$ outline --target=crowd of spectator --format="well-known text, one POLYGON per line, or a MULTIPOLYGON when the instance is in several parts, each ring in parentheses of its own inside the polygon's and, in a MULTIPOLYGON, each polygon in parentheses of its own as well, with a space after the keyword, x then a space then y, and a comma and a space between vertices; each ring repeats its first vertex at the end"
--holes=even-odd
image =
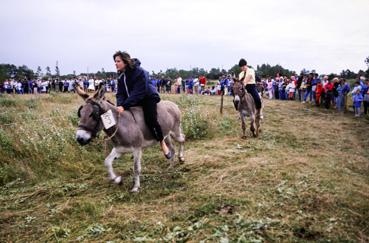
POLYGON ((364 77, 359 77, 351 85, 346 79, 336 77, 331 80, 325 75, 319 75, 316 73, 305 74, 301 73, 298 77, 294 76, 288 77, 278 75, 273 78, 262 79, 258 86, 261 95, 270 99, 287 100, 296 100, 305 103, 309 103, 315 106, 323 106, 327 109, 334 108, 339 112, 347 111, 351 105, 355 112, 355 116, 358 117, 361 115, 361 107, 363 106, 364 110, 364 114, 368 114, 369 100, 369 93, 368 89, 369 85, 369 80, 364 77))
MULTIPOLYGON (((364 108, 363 113, 368 115, 369 101, 369 80, 362 77, 357 78, 354 83, 349 83, 346 79, 336 77, 330 80, 327 75, 319 75, 316 73, 302 73, 298 76, 282 76, 270 77, 256 80, 258 89, 262 97, 270 99, 283 100, 293 100, 317 106, 322 106, 328 109, 333 108, 340 112, 346 111, 352 106, 356 117, 361 116, 361 107, 364 108)), ((106 92, 115 92, 117 88, 117 83, 116 79, 101 79, 84 77, 80 77, 75 79, 61 80, 25 80, 21 81, 13 80, 5 80, 0 87, 0 93, 17 94, 36 94, 49 93, 50 91, 59 92, 74 92, 74 83, 78 82, 81 87, 87 92, 92 92, 96 90, 101 82, 105 83, 106 92)), ((178 76, 176 79, 162 78, 151 78, 150 80, 160 93, 199 95, 232 95, 232 90, 234 79, 231 75, 223 75, 217 80, 207 80, 205 76, 184 79, 178 76)))
POLYGON ((13 79, 9 80, 5 80, 0 87, 0 93, 15 94, 35 94, 50 93, 50 91, 59 92, 74 92, 74 85, 77 81, 82 88, 87 92, 92 92, 96 90, 101 82, 104 82, 107 90, 113 92, 116 90, 116 79, 111 79, 107 80, 90 78, 78 78, 80 79, 52 80, 42 80, 38 79, 36 80, 28 80, 18 81, 13 79))
POLYGON ((214 80, 208 81, 205 76, 201 76, 193 78, 192 77, 185 79, 181 77, 177 77, 176 79, 172 80, 164 78, 165 79, 151 79, 151 81, 160 93, 187 94, 215 95, 225 94, 226 95, 232 95, 231 91, 233 84, 233 78, 229 75, 223 75, 218 80, 214 80))

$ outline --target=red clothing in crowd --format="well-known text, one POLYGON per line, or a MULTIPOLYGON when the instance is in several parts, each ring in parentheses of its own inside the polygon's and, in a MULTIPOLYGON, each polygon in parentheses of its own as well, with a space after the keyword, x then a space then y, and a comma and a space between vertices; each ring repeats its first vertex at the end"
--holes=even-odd
POLYGON ((323 91, 323 86, 320 81, 318 84, 317 82, 316 91, 316 105, 319 106, 320 104, 320 98, 323 91))
POLYGON ((325 92, 332 91, 334 86, 334 84, 330 82, 329 82, 325 84, 324 89, 325 92))
POLYGON ((206 80, 205 76, 200 76, 199 79, 200 85, 204 87, 206 84, 206 80))

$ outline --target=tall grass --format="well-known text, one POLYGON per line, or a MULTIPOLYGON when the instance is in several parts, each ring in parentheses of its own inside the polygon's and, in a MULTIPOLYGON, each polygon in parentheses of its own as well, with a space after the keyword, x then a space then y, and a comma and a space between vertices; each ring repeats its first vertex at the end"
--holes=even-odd
POLYGON ((37 181, 41 179, 66 176, 77 177, 82 173, 93 169, 93 163, 102 159, 102 155, 97 152, 101 151, 101 144, 94 144, 87 147, 82 147, 77 144, 75 140, 75 130, 78 119, 75 110, 67 112, 59 108, 54 108, 48 112, 45 112, 45 104, 55 99, 52 96, 43 98, 25 100, 5 99, 0 103, 8 105, 4 112, 0 114, 0 143, 1 149, 0 154, 1 158, 0 169, 0 183, 3 185, 17 178, 37 181), (16 106, 19 111, 19 113, 11 108, 16 106))

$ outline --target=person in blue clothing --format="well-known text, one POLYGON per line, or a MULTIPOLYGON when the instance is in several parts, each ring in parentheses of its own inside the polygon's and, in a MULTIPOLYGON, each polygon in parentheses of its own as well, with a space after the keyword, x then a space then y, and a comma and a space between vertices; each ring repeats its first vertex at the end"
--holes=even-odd
POLYGON ((336 103, 336 107, 338 111, 339 112, 343 111, 344 105, 344 92, 343 94, 344 83, 343 79, 340 79, 338 83, 337 81, 337 85, 335 85, 335 90, 336 94, 335 97, 336 103))
POLYGON ((362 90, 363 98, 364 114, 366 115, 368 113, 369 103, 369 78, 368 80, 367 78, 366 83, 362 90))
POLYGON ((160 144, 162 151, 167 159, 171 159, 173 155, 165 143, 161 127, 157 119, 157 104, 160 100, 159 94, 151 82, 150 83, 148 72, 141 68, 139 59, 131 58, 127 52, 118 51, 113 56, 118 74, 117 92, 116 96, 117 100, 117 110, 120 114, 134 106, 142 106, 144 114, 144 118, 145 122, 152 134, 160 144))
POLYGON ((306 91, 305 95, 304 96, 303 102, 304 104, 309 96, 310 98, 310 104, 312 101, 312 85, 313 75, 314 74, 310 73, 307 78, 306 81, 305 85, 306 91))
POLYGON ((186 82, 187 90, 187 94, 193 94, 193 83, 194 85, 193 80, 191 76, 186 82))
POLYGON ((87 78, 86 77, 83 81, 83 87, 85 92, 89 91, 88 90, 89 82, 87 78))
POLYGON ((316 73, 315 72, 314 77, 311 84, 312 86, 312 95, 314 104, 316 104, 316 88, 318 83, 321 82, 321 81, 318 74, 316 73))
POLYGON ((221 90, 221 94, 224 95, 225 93, 225 87, 229 86, 228 85, 228 79, 226 77, 222 77, 220 81, 221 90))
POLYGON ((363 100, 363 96, 361 92, 360 82, 358 81, 356 81, 355 84, 355 86, 352 92, 353 105, 355 113, 355 117, 360 117, 360 112, 361 104, 363 100))
POLYGON ((350 86, 346 79, 343 79, 343 90, 342 88, 343 98, 344 110, 347 111, 348 109, 348 101, 347 96, 350 91, 350 86))

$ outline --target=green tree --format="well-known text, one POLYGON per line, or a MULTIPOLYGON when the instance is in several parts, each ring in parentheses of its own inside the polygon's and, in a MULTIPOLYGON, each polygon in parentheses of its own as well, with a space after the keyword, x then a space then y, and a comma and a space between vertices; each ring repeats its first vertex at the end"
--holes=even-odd
POLYGON ((235 64, 232 68, 228 70, 228 73, 232 74, 232 75, 234 74, 237 78, 238 74, 242 71, 241 70, 238 64, 235 64))
POLYGON ((365 77, 368 78, 369 78, 369 55, 365 60, 365 62, 368 67, 366 71, 365 72, 365 77))
POLYGON ((0 81, 1 83, 7 79, 15 77, 16 73, 17 73, 17 67, 15 65, 9 64, 0 64, 0 81))
POLYGON ((344 70, 342 70, 342 72, 340 74, 341 77, 344 78, 348 79, 352 79, 356 78, 357 74, 354 72, 348 69, 344 70))
POLYGON ((56 63, 55 69, 55 73, 58 78, 60 75, 60 69, 59 71, 58 60, 56 63))
POLYGON ((37 78, 41 78, 42 76, 42 70, 40 66, 38 66, 37 69, 36 74, 37 78))
POLYGON ((212 68, 206 76, 209 79, 219 79, 219 78, 222 74, 221 70, 218 68, 212 68))
POLYGON ((51 77, 51 70, 49 66, 47 66, 46 69, 46 76, 51 77))
POLYGON ((26 65, 21 65, 23 66, 19 66, 17 70, 15 75, 15 79, 20 80, 30 80, 35 78, 35 74, 34 74, 33 70, 29 69, 26 65))
POLYGON ((331 72, 328 76, 329 81, 330 80, 334 80, 332 79, 336 77, 339 75, 332 73, 331 72))
POLYGON ((269 77, 274 77, 278 74, 282 76, 290 76, 295 74, 295 72, 284 68, 280 65, 278 64, 274 66, 272 66, 269 64, 262 64, 260 67, 258 64, 256 71, 258 74, 259 75, 264 78, 269 77))
POLYGON ((168 69, 167 69, 165 73, 165 77, 167 77, 173 80, 174 79, 178 76, 179 73, 177 69, 175 68, 170 68, 168 69))

